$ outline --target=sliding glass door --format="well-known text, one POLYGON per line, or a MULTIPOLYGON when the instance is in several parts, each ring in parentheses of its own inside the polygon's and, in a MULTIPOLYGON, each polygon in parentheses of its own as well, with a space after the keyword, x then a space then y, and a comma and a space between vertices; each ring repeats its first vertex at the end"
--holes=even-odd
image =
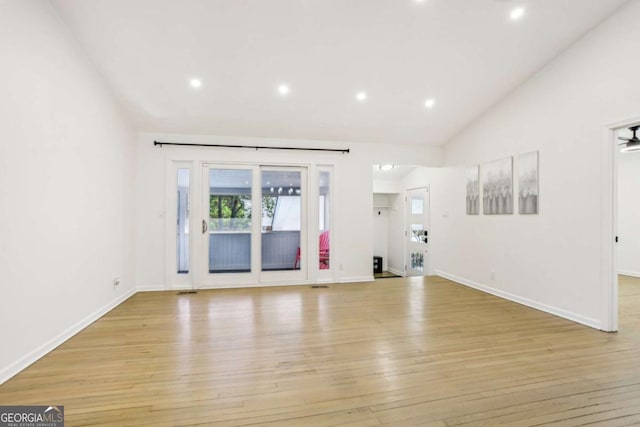
POLYGON ((306 279, 305 231, 306 227, 306 168, 280 167, 205 165, 203 175, 204 188, 203 215, 201 227, 202 237, 203 285, 207 287, 245 286, 263 283, 287 283, 306 279))

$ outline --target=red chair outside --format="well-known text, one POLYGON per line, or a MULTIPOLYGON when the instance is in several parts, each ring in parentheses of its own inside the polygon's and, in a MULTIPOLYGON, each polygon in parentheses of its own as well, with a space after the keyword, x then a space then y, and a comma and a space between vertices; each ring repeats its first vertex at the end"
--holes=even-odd
MULTIPOLYGON (((330 244, 330 238, 329 229, 320 234, 319 239, 319 269, 329 269, 329 262, 330 258, 329 254, 330 244)), ((298 247, 294 264, 294 270, 297 269, 300 263, 301 255, 301 251, 299 247, 298 247)))
POLYGON ((329 269, 329 260, 330 238, 329 229, 320 234, 319 239, 319 269, 329 269))

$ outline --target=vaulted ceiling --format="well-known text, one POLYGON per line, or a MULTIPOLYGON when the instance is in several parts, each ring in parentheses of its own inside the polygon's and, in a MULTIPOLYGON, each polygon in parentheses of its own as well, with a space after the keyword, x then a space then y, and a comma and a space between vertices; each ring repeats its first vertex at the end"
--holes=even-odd
POLYGON ((441 145, 622 5, 624 0, 210 0, 52 0, 113 91, 138 130, 146 131, 406 144, 441 145), (517 8, 523 8, 524 15, 514 21, 509 15, 517 8), (202 82, 198 89, 190 85, 194 78, 202 82), (355 98, 360 91, 367 93, 364 101, 355 98), (424 106, 431 99, 434 106, 424 106))

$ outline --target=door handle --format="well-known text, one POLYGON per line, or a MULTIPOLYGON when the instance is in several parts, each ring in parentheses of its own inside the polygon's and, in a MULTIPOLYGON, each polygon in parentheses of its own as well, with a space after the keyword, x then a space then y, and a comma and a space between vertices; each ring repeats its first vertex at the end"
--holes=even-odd
POLYGON ((206 232, 208 228, 206 220, 203 219, 202 222, 202 234, 206 233, 206 232))

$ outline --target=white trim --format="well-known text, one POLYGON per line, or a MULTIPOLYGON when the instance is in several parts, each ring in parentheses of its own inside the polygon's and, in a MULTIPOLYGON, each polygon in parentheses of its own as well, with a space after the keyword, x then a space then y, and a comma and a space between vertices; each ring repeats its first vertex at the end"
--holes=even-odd
POLYGON ((169 287, 162 287, 158 286, 154 287, 153 286, 143 287, 138 287, 138 291, 142 292, 153 291, 191 291, 196 290, 190 284, 186 283, 169 283, 169 287))
POLYGON ((340 279, 338 283, 348 283, 365 282, 369 282, 374 281, 374 276, 372 275, 368 275, 370 276, 358 276, 344 277, 340 279))
POLYGON ((616 256, 615 239, 617 224, 617 156, 615 152, 617 146, 614 141, 615 137, 615 130, 609 126, 604 129, 604 135, 601 150, 602 191, 601 196, 601 226, 600 239, 602 251, 601 258, 601 306, 603 330, 616 332, 618 320, 617 311, 618 302, 617 293, 616 256))
POLYGON ((163 284, 157 284, 155 285, 147 285, 137 286, 136 291, 139 292, 146 292, 163 291, 172 290, 171 288, 167 289, 163 284))
POLYGON ((633 271, 627 270, 618 270, 617 274, 620 275, 628 276, 632 277, 636 277, 640 278, 640 272, 633 271))
POLYGON ((436 275, 455 282, 481 291, 510 301, 520 304, 572 321, 597 329, 602 330, 602 322, 597 319, 587 317, 562 309, 525 298, 466 279, 438 270, 436 270, 436 275))
POLYGON ((245 283, 239 284, 227 283, 215 284, 216 285, 209 284, 205 284, 199 287, 195 290, 205 290, 228 289, 235 289, 258 288, 271 288, 289 286, 306 286, 315 284, 307 281, 297 281, 294 280, 290 281, 280 281, 253 283, 245 283))
POLYGON ((5 367, 0 372, 0 385, 19 373, 49 353, 82 330, 132 296, 136 293, 136 289, 132 289, 121 295, 109 303, 90 314, 85 318, 51 339, 26 355, 5 367))

